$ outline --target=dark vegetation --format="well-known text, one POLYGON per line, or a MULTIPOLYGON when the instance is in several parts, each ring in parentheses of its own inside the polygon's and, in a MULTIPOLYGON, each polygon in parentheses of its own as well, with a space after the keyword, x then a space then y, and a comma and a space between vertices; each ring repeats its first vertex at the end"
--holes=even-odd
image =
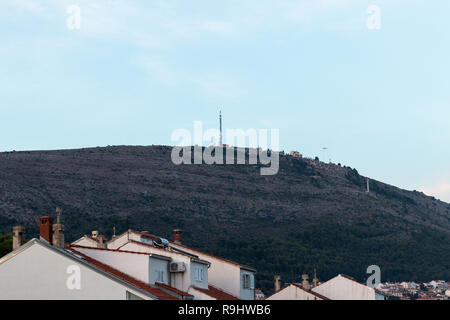
MULTIPOLYGON (((25 225, 27 239, 38 236, 38 216, 54 215, 55 207, 62 206, 66 240, 73 240, 96 229, 110 236, 114 225, 120 233, 129 228, 148 231, 170 239, 173 228, 183 228, 182 240, 186 244, 255 267, 258 271, 256 285, 268 293, 273 287, 273 274, 280 274, 284 282, 299 281, 301 273, 312 273, 315 267, 321 280, 326 280, 341 272, 364 282, 367 266, 375 264, 381 267, 383 281, 450 279, 450 205, 415 191, 407 191, 373 180, 370 184, 371 192, 366 194, 366 178, 359 175, 357 170, 342 166, 288 156, 281 156, 279 173, 274 176, 260 176, 258 165, 172 165, 170 158, 171 148, 162 146, 146 147, 112 147, 71 150, 0 153, 0 233, 10 233, 13 225, 25 225)), ((10 239, 0 238, 0 256, 8 245, 10 239)))
POLYGON ((11 234, 7 234, 5 235, 0 235, 0 257, 4 256, 5 255, 11 251, 12 245, 12 236, 11 234))

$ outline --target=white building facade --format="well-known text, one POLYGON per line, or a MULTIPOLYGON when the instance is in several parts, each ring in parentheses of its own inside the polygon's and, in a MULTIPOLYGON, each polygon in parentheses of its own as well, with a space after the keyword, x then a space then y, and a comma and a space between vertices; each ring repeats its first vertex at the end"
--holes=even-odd
POLYGON ((155 300, 168 297, 163 291, 151 288, 130 279, 118 277, 112 269, 98 267, 77 254, 50 245, 43 241, 37 239, 33 239, 24 245, 0 259, 0 299, 26 299, 65 300, 87 299, 94 300, 119 300, 134 299, 155 300), (135 284, 141 285, 141 288, 135 284))

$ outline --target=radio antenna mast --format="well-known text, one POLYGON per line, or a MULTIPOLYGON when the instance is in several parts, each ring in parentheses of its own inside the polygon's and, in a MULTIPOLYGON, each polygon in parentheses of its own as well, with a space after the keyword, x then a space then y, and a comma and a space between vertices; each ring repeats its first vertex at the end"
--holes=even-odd
POLYGON ((221 147, 223 146, 222 135, 222 119, 221 110, 219 114, 220 131, 219 146, 221 147))

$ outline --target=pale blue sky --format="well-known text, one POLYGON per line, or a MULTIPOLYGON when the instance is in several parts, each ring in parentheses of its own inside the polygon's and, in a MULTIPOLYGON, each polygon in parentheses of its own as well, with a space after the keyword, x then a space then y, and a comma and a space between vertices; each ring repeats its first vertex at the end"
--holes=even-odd
POLYGON ((0 150, 23 150, 73 148, 124 144, 129 145, 174 144, 170 138, 173 130, 180 128, 192 129, 194 120, 202 120, 207 128, 217 126, 217 113, 222 108, 225 128, 280 128, 281 150, 298 150, 306 156, 325 158, 321 147, 329 147, 327 158, 358 169, 360 173, 403 188, 420 190, 450 202, 450 62, 450 2, 446 0, 423 1, 405 0, 237 0, 207 1, 29 0, 0 0, 0 109, 1 113, 0 150), (68 30, 66 7, 72 3, 81 7, 81 30, 68 30), (378 5, 381 9, 381 30, 369 30, 366 25, 368 5, 378 5))

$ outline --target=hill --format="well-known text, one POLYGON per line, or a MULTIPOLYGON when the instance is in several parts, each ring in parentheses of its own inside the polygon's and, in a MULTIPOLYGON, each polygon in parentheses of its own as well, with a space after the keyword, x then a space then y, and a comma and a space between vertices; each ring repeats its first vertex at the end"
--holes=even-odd
POLYGON ((13 225, 20 224, 26 226, 28 238, 38 235, 37 216, 53 215, 56 206, 62 207, 67 240, 73 240, 96 229, 110 236, 114 225, 120 233, 129 228, 148 231, 169 238, 173 228, 183 228, 183 242, 209 252, 253 266, 258 269, 257 286, 270 292, 274 274, 281 274, 283 281, 299 281, 301 272, 312 274, 313 268, 317 268, 320 280, 326 280, 339 273, 348 274, 364 282, 367 267, 373 264, 380 265, 382 281, 450 279, 450 205, 416 191, 408 191, 371 179, 370 194, 366 194, 366 179, 354 169, 310 159, 280 156, 280 172, 273 176, 260 176, 259 165, 173 165, 170 159, 171 148, 166 146, 118 146, 69 150, 16 152, 0 152, 0 233, 10 233, 13 225))

